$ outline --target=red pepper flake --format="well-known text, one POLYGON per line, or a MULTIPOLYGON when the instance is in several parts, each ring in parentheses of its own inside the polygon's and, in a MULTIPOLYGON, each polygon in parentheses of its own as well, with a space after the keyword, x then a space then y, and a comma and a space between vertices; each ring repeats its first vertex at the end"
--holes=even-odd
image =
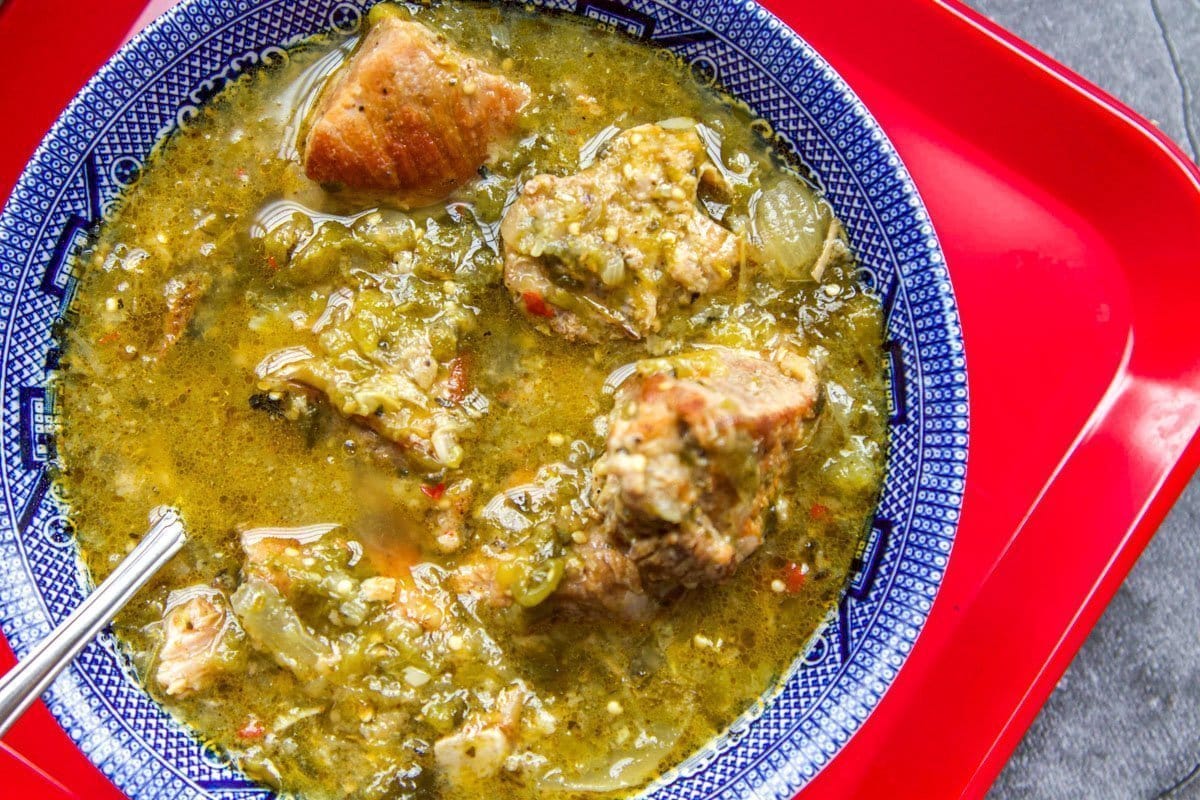
POLYGON ((469 388, 466 361, 464 357, 459 356, 452 359, 448 365, 449 374, 447 380, 447 387, 449 398, 455 402, 461 402, 469 392, 469 388))
POLYGON ((277 272, 280 268, 275 257, 273 256, 268 256, 266 260, 269 268, 272 272, 277 272))
POLYGON ((115 342, 120 337, 119 331, 114 330, 105 334, 97 339, 97 343, 103 345, 115 342))
POLYGON ((806 581, 806 577, 808 570, 807 566, 790 562, 786 567, 784 571, 784 583, 786 591, 790 594, 794 594, 801 591, 806 581))
POLYGON ((438 500, 444 495, 446 487, 444 483, 439 483, 435 485, 423 484, 420 488, 425 495, 434 500, 438 500))
POLYGON ((238 167, 235 172, 236 176, 241 180, 245 180, 248 174, 245 168, 241 167, 238 167))
POLYGON ((244 740, 256 740, 264 736, 266 732, 265 727, 257 719, 251 718, 236 732, 238 738, 244 740))
POLYGON ((545 318, 553 318, 555 315, 555 310, 547 304, 541 294, 533 291, 527 291, 522 293, 521 297, 527 311, 533 315, 545 318))
POLYGON ((828 507, 819 503, 814 503, 810 509, 810 517, 815 520, 823 520, 828 518, 830 511, 828 507))

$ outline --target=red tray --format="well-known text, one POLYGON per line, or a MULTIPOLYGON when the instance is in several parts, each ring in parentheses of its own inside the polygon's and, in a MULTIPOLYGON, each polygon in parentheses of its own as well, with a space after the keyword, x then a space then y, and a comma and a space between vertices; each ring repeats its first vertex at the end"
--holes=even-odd
MULTIPOLYGON (((1163 134, 1115 100, 953 0, 844 0, 838 3, 764 0, 837 68, 878 119, 914 176, 942 242, 960 306, 969 366, 972 438, 966 495, 957 542, 931 616, 905 667, 870 720, 804 793, 804 799, 981 797, 1200 460, 1200 342, 1182 335, 1200 320, 1200 172, 1163 134)), ((116 47, 143 2, 111 2, 101 23, 81 2, 10 0, 0 17, 0 105, 10 143, 0 154, 0 182, 6 191, 52 118, 102 59, 116 47), (42 65, 37 99, 27 91, 30 65, 42 65), (29 32, 56 30, 54 39, 29 32)), ((61 790, 89 800, 121 796, 80 754, 40 704, 9 734, 8 743, 63 786, 58 789, 16 757, 0 753, 0 785, 43 798, 61 790)), ((0 645, 0 670, 12 661, 0 645)))

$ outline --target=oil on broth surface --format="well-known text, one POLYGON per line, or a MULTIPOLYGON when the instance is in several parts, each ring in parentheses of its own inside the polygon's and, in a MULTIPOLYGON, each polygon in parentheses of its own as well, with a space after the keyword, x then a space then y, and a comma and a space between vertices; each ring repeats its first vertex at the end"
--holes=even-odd
POLYGON ((314 85, 350 48, 346 41, 318 38, 291 49, 282 62, 240 80, 161 146, 81 259, 82 275, 65 333, 63 370, 58 380, 62 486, 88 569, 101 580, 137 541, 150 509, 165 502, 181 509, 190 534, 186 549, 120 617, 115 628, 151 694, 256 778, 305 797, 517 797, 622 794, 639 788, 722 730, 778 680, 836 601, 878 496, 887 439, 879 302, 859 288, 850 262, 834 263, 818 281, 770 279, 768 267, 666 319, 659 333, 642 342, 572 343, 550 334, 516 309, 502 285, 497 224, 514 192, 535 173, 576 173, 608 130, 683 117, 703 122, 733 188, 728 202, 705 207, 732 228, 769 224, 761 192, 785 175, 742 109, 701 85, 674 57, 573 19, 484 6, 448 4, 410 12, 464 50, 530 87, 533 96, 512 143, 447 202, 410 212, 310 183, 296 162, 296 141, 314 85), (522 589, 536 595, 537 559, 554 564, 579 530, 570 502, 582 497, 614 398, 605 381, 621 366, 694 343, 762 350, 791 335, 820 368, 824 399, 769 516, 765 542, 727 582, 691 590, 643 621, 556 614, 538 600, 490 610, 458 597, 445 579, 487 544, 529 561, 522 589), (353 270, 372 275, 405 258, 404 303, 389 301, 349 322, 373 347, 458 320, 449 341, 478 407, 457 469, 413 463, 381 437, 322 408, 262 389, 254 368, 271 352, 315 341, 309 329, 353 270), (167 693, 156 677, 170 592, 201 583, 265 615, 227 630, 229 655, 202 691, 167 693), (436 764, 433 745, 472 720, 502 716, 514 686, 520 690, 520 732, 497 774, 448 777, 436 764), (275 596, 252 597, 241 537, 249 529, 326 525, 327 535, 265 557, 299 589, 294 609, 271 609, 275 596), (338 654, 336 666, 317 673, 247 643, 270 620, 303 620, 299 636, 278 647, 326 647, 338 654), (424 611, 402 618, 367 599, 380 576, 398 576, 424 611), (196 290, 196 316, 179 332, 163 326, 169 300, 196 290), (315 231, 304 268, 280 266, 290 241, 315 231))

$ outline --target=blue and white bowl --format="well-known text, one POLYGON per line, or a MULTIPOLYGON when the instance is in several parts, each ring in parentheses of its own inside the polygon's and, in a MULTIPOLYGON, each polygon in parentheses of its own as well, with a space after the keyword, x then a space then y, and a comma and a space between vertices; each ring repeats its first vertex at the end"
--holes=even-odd
MULTIPOLYGON (((845 225, 862 264, 862 279, 885 300, 892 392, 888 473, 880 508, 841 605, 798 657, 786 684, 646 792, 652 798, 790 798, 829 762, 869 716, 900 670, 930 611, 950 555, 963 493, 968 435, 967 384, 959 318, 944 259, 922 203, 894 149, 860 101, 828 64, 791 30, 751 0, 534 0, 538 4, 584 16, 671 49, 754 108, 810 166, 845 225)), ((21 658, 78 604, 88 589, 69 524, 47 470, 55 457, 53 396, 44 387, 58 355, 50 330, 73 292, 72 253, 91 225, 102 219, 157 141, 237 75, 270 58, 278 49, 321 30, 353 31, 371 0, 190 0, 167 14, 129 43, 90 81, 54 126, 22 175, 0 220, 0 383, 4 412, 0 440, 0 627, 21 658)), ((142 691, 108 635, 89 646, 46 695, 51 711, 90 759, 134 800, 243 797, 268 793, 231 768, 222 754, 201 745, 142 691)))

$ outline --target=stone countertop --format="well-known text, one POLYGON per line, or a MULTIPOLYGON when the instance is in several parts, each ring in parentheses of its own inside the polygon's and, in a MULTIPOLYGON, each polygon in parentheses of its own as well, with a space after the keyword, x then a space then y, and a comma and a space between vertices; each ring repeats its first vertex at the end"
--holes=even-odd
MULTIPOLYGON (((1176 800, 1200 797, 1200 580, 1200 477, 1195 477, 1126 580, 988 795, 988 800, 1176 800)), ((1154 121, 1195 158, 1200 152, 1200 0, 967 0, 975 8, 1118 97, 1154 121)))

